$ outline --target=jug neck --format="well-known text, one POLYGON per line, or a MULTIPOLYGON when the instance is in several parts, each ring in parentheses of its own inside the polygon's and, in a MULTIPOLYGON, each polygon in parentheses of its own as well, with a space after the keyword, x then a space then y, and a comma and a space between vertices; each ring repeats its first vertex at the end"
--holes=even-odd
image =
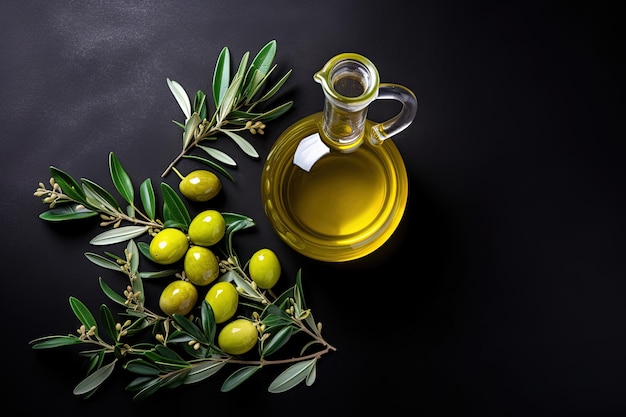
POLYGON ((321 135, 323 141, 329 146, 344 152, 350 152, 356 150, 364 140, 368 106, 377 96, 380 82, 378 71, 371 61, 360 55, 353 53, 345 53, 336 56, 327 62, 325 66, 318 72, 313 77, 316 82, 320 83, 325 97, 321 135))

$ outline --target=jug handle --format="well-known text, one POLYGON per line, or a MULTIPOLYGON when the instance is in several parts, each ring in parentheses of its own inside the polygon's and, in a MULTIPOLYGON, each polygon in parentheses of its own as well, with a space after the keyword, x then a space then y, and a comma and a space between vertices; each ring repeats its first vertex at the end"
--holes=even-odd
POLYGON ((372 126, 371 130, 370 141, 373 145, 380 145, 385 140, 399 133, 408 127, 413 121, 416 115, 418 102, 416 97, 412 91, 405 87, 397 84, 389 83, 381 83, 379 86, 378 94, 376 99, 389 99, 398 101, 402 103, 402 107, 399 113, 387 121, 372 126))

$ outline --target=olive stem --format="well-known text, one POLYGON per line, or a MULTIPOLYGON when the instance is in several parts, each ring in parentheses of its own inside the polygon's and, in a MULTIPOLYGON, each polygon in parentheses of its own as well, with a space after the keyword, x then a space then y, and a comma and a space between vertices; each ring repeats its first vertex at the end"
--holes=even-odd
POLYGON ((171 169, 177 174, 177 175, 181 180, 185 180, 183 179, 185 178, 173 165, 171 169))
POLYGON ((330 345, 326 344, 324 349, 307 355, 301 356, 282 359, 272 360, 261 359, 259 360, 251 360, 237 359, 233 357, 222 359, 209 359, 215 361, 224 361, 229 363, 247 365, 260 365, 258 366, 276 365, 299 362, 302 361, 315 358, 318 358, 327 353, 331 351, 336 351, 336 348, 330 345))

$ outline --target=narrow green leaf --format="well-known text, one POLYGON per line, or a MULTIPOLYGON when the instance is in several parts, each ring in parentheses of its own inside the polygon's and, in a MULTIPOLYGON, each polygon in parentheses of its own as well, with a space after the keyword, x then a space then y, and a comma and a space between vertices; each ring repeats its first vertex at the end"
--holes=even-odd
POLYGON ((102 367, 91 374, 76 386, 73 391, 74 395, 83 395, 88 393, 96 389, 106 381, 112 373, 118 360, 115 360, 110 363, 102 367))
POLYGON ((184 368, 190 366, 187 362, 181 359, 177 358, 172 358, 168 356, 163 356, 156 352, 152 351, 148 351, 144 353, 144 356, 159 366, 163 365, 170 369, 179 369, 184 368))
POLYGON ((150 386, 159 381, 159 377, 147 376, 139 376, 131 381, 126 387, 125 389, 130 392, 135 392, 140 391, 145 388, 150 386))
POLYGON ((271 336, 267 343, 263 344, 263 355, 268 356, 276 352, 288 342, 292 335, 298 332, 297 328, 290 326, 286 326, 281 329, 275 334, 271 336))
POLYGON ((280 374, 269 386, 268 391, 272 393, 279 393, 284 392, 294 387, 306 379, 307 377, 314 368, 316 363, 316 358, 310 360, 299 362, 292 365, 280 374))
POLYGON ((133 373, 146 376, 155 376, 160 374, 161 370, 155 365, 143 359, 133 359, 129 361, 124 365, 125 369, 133 373))
POLYGON ((256 226, 253 220, 248 218, 249 219, 239 219, 235 221, 226 222, 226 229, 225 234, 229 235, 237 231, 244 230, 256 226))
POLYGON ((253 99, 263 87, 270 77, 273 72, 277 66, 275 64, 267 73, 263 74, 258 71, 255 72, 256 76, 254 81, 248 86, 249 90, 246 90, 246 96, 247 98, 244 104, 248 105, 251 103, 257 103, 253 99))
POLYGON ((299 269, 296 274, 296 279, 294 287, 294 298, 296 303, 300 308, 302 310, 306 309, 306 306, 304 294, 302 282, 302 271, 303 270, 299 269))
POLYGON ((175 361, 176 363, 189 365, 188 364, 188 362, 184 360, 181 356, 171 349, 165 346, 161 345, 156 345, 154 349, 157 354, 164 358, 166 358, 175 361))
POLYGON ((85 305, 79 300, 72 296, 69 299, 70 305, 74 313, 79 320, 86 328, 88 330, 97 325, 96 321, 91 313, 85 305))
POLYGON ((109 307, 105 304, 100 305, 100 315, 103 325, 104 329, 106 333, 113 341, 117 341, 118 331, 116 328, 116 323, 113 315, 109 307))
POLYGON ((167 79, 167 83, 170 90, 174 96, 180 107, 184 115, 186 121, 191 115, 191 106, 190 102, 189 97, 183 87, 177 82, 168 78, 167 79))
POLYGON ((140 275, 142 279, 153 279, 158 278, 169 277, 181 272, 181 270, 179 269, 163 269, 165 270, 151 271, 146 271, 140 272, 139 276, 140 275))
POLYGON ((225 366, 227 362, 225 361, 214 361, 208 360, 199 364, 193 364, 191 371, 187 375, 184 384, 191 384, 199 382, 210 377, 215 374, 225 366))
POLYGON ((219 130, 229 136, 247 155, 253 158, 258 158, 259 156, 257 152, 253 146, 239 134, 229 130, 223 129, 225 130, 219 130))
POLYGON ((111 178, 117 190, 124 199, 127 202, 132 205, 134 201, 134 190, 131 178, 124 169, 116 155, 112 152, 109 153, 109 165, 111 178))
POLYGON ((196 130, 202 121, 199 116, 195 111, 186 121, 185 125, 185 129, 183 135, 183 149, 187 149, 194 139, 194 135, 196 130))
POLYGON ((39 215, 39 218, 46 221, 56 222, 82 219, 97 216, 98 212, 85 208, 77 209, 77 204, 66 204, 68 205, 59 206, 55 207, 44 212, 39 215))
POLYGON ((233 167, 237 165, 236 161, 231 157, 227 154, 220 150, 213 148, 200 145, 196 146, 204 151, 210 156, 218 161, 233 167))
POLYGON ((140 186, 140 198, 145 212, 148 217, 152 220, 154 220, 156 215, 156 210, 155 195, 151 180, 152 179, 148 178, 142 182, 140 186))
POLYGON ((149 397, 158 391, 161 387, 161 378, 154 378, 144 384, 144 386, 133 396, 133 400, 138 401, 143 400, 149 397))
POLYGON ((263 113, 239 110, 233 110, 229 116, 229 123, 238 125, 243 126, 250 120, 255 120, 263 114, 263 113))
POLYGON ((193 108, 194 112, 198 114, 201 120, 207 119, 207 112, 206 94, 200 90, 198 90, 194 99, 194 106, 193 108))
POLYGON ((85 255, 88 260, 97 265, 106 269, 117 271, 121 271, 121 265, 114 261, 101 255, 91 252, 87 252, 83 255, 85 255))
POLYGON ((227 91, 226 91, 218 109, 217 110, 217 123, 219 124, 226 119, 229 114, 235 106, 237 98, 240 92, 240 88, 243 82, 243 75, 236 74, 232 82, 228 87, 227 91))
POLYGON ((217 328, 213 310, 210 305, 206 300, 203 300, 201 306, 201 324, 206 340, 210 341, 214 340, 217 328))
POLYGON ((274 86, 270 89, 259 99, 254 102, 255 104, 263 102, 269 99, 275 95, 284 84, 290 76, 292 74, 292 70, 289 70, 274 86))
POLYGON ((186 369, 179 370, 172 373, 172 372, 165 376, 164 377, 161 384, 161 388, 173 389, 183 385, 190 370, 189 368, 184 368, 186 369))
POLYGON ((210 342, 206 338, 203 332, 190 320, 186 317, 178 314, 173 314, 172 318, 175 322, 184 332, 188 334, 194 339, 200 342, 206 343, 210 342))
POLYGON ((185 231, 191 221, 190 215, 183 201, 169 184, 162 182, 161 185, 161 190, 164 203, 163 210, 164 222, 171 221, 185 225, 185 231))
POLYGON ((253 68, 250 68, 246 78, 246 82, 244 87, 242 96, 246 98, 244 103, 247 105, 256 92, 261 88, 264 78, 264 74, 258 70, 253 68))
POLYGON ((59 335, 57 336, 48 336, 35 339, 30 342, 32 345, 32 349, 48 349, 60 347, 65 346, 74 345, 83 343, 83 341, 78 337, 74 335, 70 335, 64 336, 59 335))
POLYGON ((249 223, 249 227, 255 226, 254 225, 254 220, 251 218, 247 216, 236 213, 228 212, 221 212, 222 215, 225 221, 226 226, 228 227, 234 223, 245 222, 249 223))
POLYGON ((119 210, 120 205, 112 195, 105 189, 96 183, 86 178, 81 178, 82 186, 88 203, 92 206, 100 208, 100 211, 108 211, 119 210))
POLYGON ((224 47, 221 51, 218 57, 214 71, 212 87, 214 100, 217 109, 220 105, 228 87, 230 78, 230 53, 228 48, 224 47))
POLYGON ((134 240, 130 239, 127 244, 126 248, 126 252, 130 255, 130 263, 131 273, 135 276, 138 272, 139 260, 139 253, 138 248, 134 240))
MULTIPOLYGON (((239 64, 237 71, 233 79, 240 77, 243 83, 248 66, 248 62, 250 53, 246 52, 242 57, 239 64)), ((240 92, 239 89, 238 87, 238 92, 240 92)))
POLYGON ((62 192, 70 198, 76 202, 86 205, 85 196, 84 192, 80 184, 70 175, 64 171, 53 166, 50 166, 50 175, 61 188, 62 192))
POLYGON ((121 295, 115 291, 109 286, 105 283, 103 279, 100 277, 99 279, 99 283, 102 290, 107 297, 118 304, 125 306, 126 298, 121 295))
POLYGON ((276 40, 271 40, 259 51, 252 61, 246 75, 246 80, 244 88, 244 96, 250 98, 254 96, 254 92, 258 90, 263 79, 267 75, 276 54, 276 40))
POLYGON ((267 122, 275 119, 287 112, 292 106, 294 102, 290 101, 283 104, 273 109, 263 113, 262 115, 258 117, 258 120, 265 122, 267 122))
POLYGON ((141 236, 149 230, 149 226, 140 226, 130 225, 111 229, 103 232, 91 239, 90 243, 93 245, 100 246, 113 244, 123 242, 141 236))
POLYGON ((310 370, 305 381, 305 385, 310 386, 315 382, 317 373, 316 370, 317 368, 315 363, 310 370))
POLYGON ((277 46, 276 40, 271 40, 260 50, 253 60, 251 64, 251 68, 255 68, 263 74, 267 73, 273 62, 275 57, 277 46))
POLYGON ((140 241, 141 242, 137 242, 137 244, 138 248, 142 255, 143 255, 148 259, 152 261, 154 261, 151 256, 149 250, 149 243, 140 241))
POLYGON ((90 356, 87 366, 87 373, 88 375, 92 373, 96 370, 102 367, 105 354, 105 350, 101 349, 90 356))
POLYGON ((262 366, 246 366, 237 370, 228 377, 226 379, 223 383, 221 387, 221 392, 228 392, 239 386, 257 372, 262 366))
POLYGON ((236 287, 240 287, 243 291, 240 295, 252 300, 261 302, 262 298, 258 296, 256 292, 249 282, 237 274, 231 271, 227 271, 226 273, 222 274, 218 280, 221 281, 228 281, 233 282, 236 287))
POLYGON ((210 166, 230 180, 230 181, 235 182, 235 181, 232 175, 225 169, 219 165, 214 162, 198 156, 192 155, 183 155, 184 158, 196 160, 210 166))

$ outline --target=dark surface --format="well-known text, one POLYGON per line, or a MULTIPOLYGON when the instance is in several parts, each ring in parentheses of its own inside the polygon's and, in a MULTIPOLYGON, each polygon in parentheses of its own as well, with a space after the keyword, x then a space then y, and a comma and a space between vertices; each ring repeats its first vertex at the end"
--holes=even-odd
MULTIPOLYGON (((527 4, 371 1, 296 2, 158 1, 124 2, 55 2, 5 1, 0 7, 1 126, 3 297, 3 409, 16 410, 13 415, 160 415, 177 410, 179 415, 353 415, 376 409, 420 415, 499 416, 626 416, 626 290, 623 91, 618 86, 624 75, 623 17, 616 12, 617 2, 547 2, 527 4), (72 294, 94 309, 105 300, 96 281, 108 273, 85 260, 83 252, 98 250, 87 243, 101 229, 91 220, 69 226, 46 223, 37 217, 46 208, 32 194, 40 181, 47 181, 50 164, 109 187, 107 154, 114 151, 137 184, 148 176, 155 182, 179 150, 179 132, 171 122, 182 115, 167 86, 166 77, 180 82, 188 91, 207 90, 218 53, 226 45, 236 63, 245 51, 255 52, 272 38, 278 40, 277 73, 294 72, 277 101, 295 100, 294 109, 267 127, 265 137, 251 139, 263 158, 280 132, 301 117, 321 109, 323 95, 311 76, 334 54, 349 51, 364 54, 378 66, 382 81, 403 84, 415 92, 420 105, 415 123, 394 139, 405 159, 410 179, 409 205, 400 230, 382 250, 363 260, 342 265, 320 264, 295 254, 275 236, 263 214, 258 187, 262 163, 233 152, 241 166, 216 203, 218 209, 248 214, 258 225, 236 243, 243 258, 262 246, 274 248, 283 261, 284 285, 290 285, 301 267, 308 301, 337 351, 321 358, 316 384, 281 394, 267 394, 267 386, 278 370, 269 368, 231 394, 218 391, 224 376, 157 395, 147 402, 133 403, 124 388, 130 375, 120 372, 88 402, 71 395, 82 374, 83 361, 71 349, 32 351, 27 341, 43 335, 71 333, 77 325, 66 299, 72 294)), ((178 167, 187 171, 199 166, 187 160, 178 167)), ((371 117, 386 108, 376 105, 371 117)))

